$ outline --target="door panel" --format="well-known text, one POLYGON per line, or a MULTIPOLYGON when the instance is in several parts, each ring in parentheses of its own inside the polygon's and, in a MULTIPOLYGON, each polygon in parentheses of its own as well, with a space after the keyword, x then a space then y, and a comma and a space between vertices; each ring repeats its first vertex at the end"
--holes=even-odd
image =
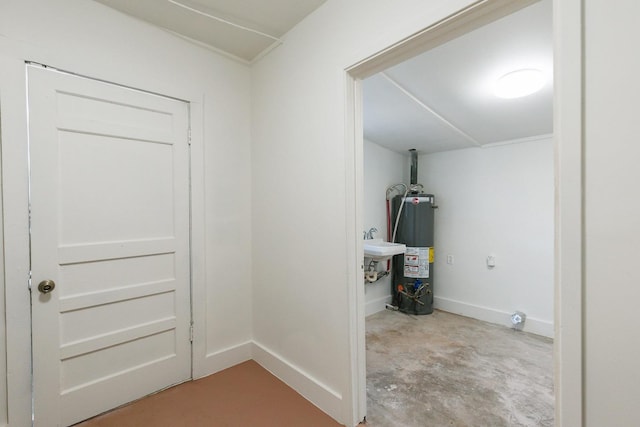
POLYGON ((29 125, 31 204, 33 356, 35 425, 69 425, 189 378, 191 373, 189 262, 189 213, 188 106, 182 102, 110 84, 29 65, 29 125), (42 293, 37 290, 38 283, 46 278, 57 283, 52 293, 42 293))
POLYGON ((68 132, 59 132, 60 184, 61 189, 59 202, 60 216, 60 243, 62 247, 98 242, 145 239, 172 236, 174 220, 172 213, 173 193, 165 190, 171 189, 173 154, 171 145, 68 132))

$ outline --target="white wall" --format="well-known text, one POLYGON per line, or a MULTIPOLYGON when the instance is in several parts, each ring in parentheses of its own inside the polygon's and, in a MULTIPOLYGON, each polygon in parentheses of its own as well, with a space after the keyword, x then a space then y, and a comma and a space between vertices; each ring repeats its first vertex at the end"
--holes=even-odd
POLYGON ((483 148, 473 148, 419 156, 419 182, 425 186, 426 192, 435 194, 438 207, 435 220, 435 276, 434 295, 436 308, 511 327, 510 314, 517 310, 528 314, 524 330, 553 337, 553 241, 554 191, 553 148, 551 138, 542 140, 483 148), (486 257, 491 254, 495 256, 496 264, 494 268, 487 268, 486 257), (453 264, 447 264, 447 255, 453 255, 453 264))
MULTIPOLYGON (((29 307, 27 288, 28 261, 25 82, 24 60, 32 60, 73 72, 191 101, 193 133, 194 238, 193 242, 195 343, 194 347, 195 375, 203 375, 249 358, 252 321, 250 190, 250 76, 248 67, 193 45, 165 32, 123 15, 93 1, 79 0, 5 0, 0 3, 0 105, 2 112, 3 193, 5 237, 7 343, 8 347, 9 421, 15 427, 30 425, 29 334, 29 307)), ((5 399, 0 399, 0 426, 6 414, 5 399)), ((4 364, 0 364, 1 378, 4 374, 4 364)))
MULTIPOLYGON (((369 141, 365 140, 363 149, 364 165, 364 184, 363 217, 364 231, 374 227, 378 229, 375 237, 387 240, 387 226, 385 198, 387 188, 394 184, 408 182, 409 157, 395 152, 369 141)), ((373 283, 366 283, 365 288, 365 314, 369 315, 385 309, 385 304, 391 302, 391 274, 373 283)), ((377 267, 377 271, 385 271, 387 267, 387 262, 380 262, 377 267)))
POLYGON ((637 44, 640 34, 637 18, 640 14, 640 3, 634 0, 623 0, 613 3, 603 0, 585 0, 585 51, 584 164, 584 311, 584 356, 585 371, 584 383, 585 427, 638 425, 638 403, 640 399, 640 335, 638 331, 638 303, 640 299, 640 271, 638 267, 640 251, 640 199, 637 194, 640 178, 640 156, 638 106, 640 95, 640 55, 625 52, 637 52, 637 44))
POLYGON ((355 422, 352 406, 353 385, 349 332, 352 326, 348 303, 351 290, 347 287, 350 271, 347 235, 353 232, 348 227, 346 191, 349 187, 345 122, 347 99, 345 69, 394 43, 472 3, 468 0, 440 1, 403 0, 391 2, 382 0, 329 0, 285 36, 284 43, 252 67, 253 249, 254 271, 254 337, 256 344, 265 350, 264 357, 272 362, 272 369, 308 398, 337 419, 346 423, 355 422))

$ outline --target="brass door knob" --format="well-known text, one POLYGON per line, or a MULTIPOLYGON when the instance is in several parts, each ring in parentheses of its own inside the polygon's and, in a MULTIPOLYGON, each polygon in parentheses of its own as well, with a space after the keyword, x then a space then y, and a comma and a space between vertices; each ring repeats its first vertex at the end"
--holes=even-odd
POLYGON ((38 288, 39 292, 45 294, 49 293, 54 290, 55 286, 55 282, 52 280, 44 280, 39 283, 38 288))

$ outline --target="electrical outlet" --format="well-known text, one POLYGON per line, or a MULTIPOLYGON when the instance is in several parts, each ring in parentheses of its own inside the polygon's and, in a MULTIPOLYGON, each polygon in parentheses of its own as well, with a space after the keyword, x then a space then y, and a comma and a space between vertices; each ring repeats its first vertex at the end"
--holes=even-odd
POLYGON ((452 265, 454 264, 454 256, 450 254, 448 254, 446 258, 446 260, 447 264, 452 265))
POLYGON ((496 259, 495 255, 491 255, 493 254, 487 256, 487 260, 486 260, 488 269, 489 268, 494 268, 496 265, 496 259))

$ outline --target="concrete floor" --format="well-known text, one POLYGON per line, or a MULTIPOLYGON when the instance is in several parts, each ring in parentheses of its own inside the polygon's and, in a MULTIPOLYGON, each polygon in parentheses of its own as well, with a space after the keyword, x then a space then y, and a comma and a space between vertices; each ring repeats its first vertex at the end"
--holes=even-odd
POLYGON ((467 426, 471 427, 554 426, 553 365, 553 343, 551 339, 436 310, 432 315, 412 316, 386 310, 366 318, 367 374, 367 425, 374 427, 414 427, 467 426))

